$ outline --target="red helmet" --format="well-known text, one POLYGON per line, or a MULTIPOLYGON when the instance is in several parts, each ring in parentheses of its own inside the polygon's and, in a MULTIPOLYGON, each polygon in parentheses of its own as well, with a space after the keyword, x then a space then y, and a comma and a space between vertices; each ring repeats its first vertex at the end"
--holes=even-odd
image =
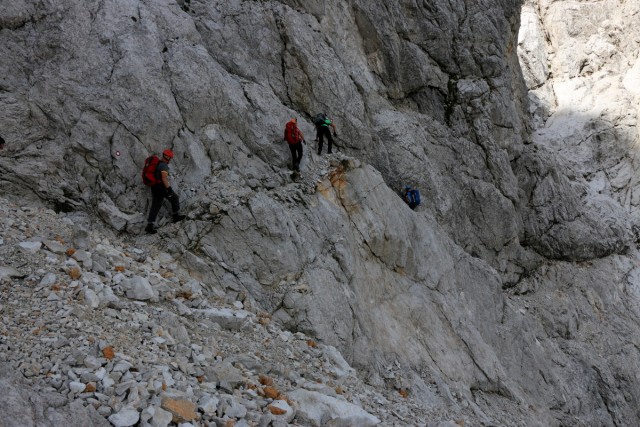
POLYGON ((173 151, 169 149, 165 149, 163 152, 163 156, 167 157, 167 158, 171 159, 175 156, 174 155, 173 151))

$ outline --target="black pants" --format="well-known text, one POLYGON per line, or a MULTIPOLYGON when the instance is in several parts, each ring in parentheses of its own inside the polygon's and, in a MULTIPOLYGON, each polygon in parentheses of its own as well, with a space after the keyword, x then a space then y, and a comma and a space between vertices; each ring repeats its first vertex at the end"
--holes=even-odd
POLYGON ((163 200, 166 198, 169 200, 172 206, 172 212, 173 216, 178 215, 180 208, 178 195, 173 192, 173 196, 169 196, 166 189, 163 184, 158 184, 152 187, 151 186, 152 198, 152 202, 150 210, 148 219, 148 223, 151 224, 155 223, 156 218, 162 205, 163 200))
POLYGON ((289 144, 290 152, 291 150, 292 160, 292 168, 295 172, 295 170, 299 170, 299 166, 303 156, 303 146, 302 142, 298 142, 300 143, 293 144, 289 144))
POLYGON ((318 149, 318 154, 320 155, 322 150, 324 137, 326 136, 327 138, 328 144, 328 148, 327 153, 330 154, 332 153, 333 138, 331 134, 330 130, 328 126, 320 126, 317 131, 318 135, 319 142, 318 149))

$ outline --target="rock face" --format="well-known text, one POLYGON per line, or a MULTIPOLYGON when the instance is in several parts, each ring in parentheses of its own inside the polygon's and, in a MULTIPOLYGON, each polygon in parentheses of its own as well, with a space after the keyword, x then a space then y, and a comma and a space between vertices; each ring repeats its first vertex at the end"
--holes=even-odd
MULTIPOLYGON (((11 2, 0 12, 0 132, 9 144, 0 154, 0 194, 21 206, 46 204, 61 215, 82 211, 73 235, 77 255, 54 250, 55 235, 16 237, 16 261, 2 266, 2 280, 22 280, 19 261, 41 253, 43 243, 56 263, 72 256, 63 270, 72 283, 85 283, 77 298, 91 310, 123 310, 123 297, 154 307, 173 295, 177 316, 196 315, 243 336, 251 317, 243 305, 266 311, 281 326, 340 350, 332 359, 335 372, 351 372, 350 364, 367 384, 405 396, 423 410, 362 415, 370 422, 405 424, 445 421, 459 415, 473 423, 505 425, 634 425, 638 420, 638 307, 636 162, 639 38, 630 18, 640 9, 639 1, 589 3, 497 1, 474 2, 350 1, 87 1, 11 2), (149 190, 141 184, 140 171, 146 155, 172 147, 172 185, 181 198, 187 221, 163 228, 157 237, 140 236, 149 206, 149 190), (87 225, 102 221, 128 241, 165 251, 151 267, 124 274, 133 263, 121 252, 90 238, 87 225), (284 123, 295 115, 307 139, 301 179, 292 181, 287 168, 289 152, 281 137, 284 123), (316 155, 311 117, 320 110, 332 117, 338 129, 335 155, 316 155), (406 183, 421 188, 424 204, 415 211, 408 209, 396 192, 406 183), (161 273, 176 258, 188 276, 177 289, 161 273), (240 304, 235 308, 183 303, 212 298, 240 304)), ((95 404, 112 423, 145 422, 163 424, 172 412, 156 403, 134 406, 145 385, 115 384, 117 375, 100 378, 102 387, 130 400, 109 406, 95 404)), ((246 417, 232 393, 238 372, 225 380, 225 396, 194 396, 207 402, 200 413, 246 417)), ((189 328, 173 324, 168 336, 155 336, 154 345, 191 346, 189 328)), ((286 402, 272 408, 267 423, 288 422, 297 408, 286 402)), ((69 387, 83 378, 69 378, 62 388, 71 401, 78 397, 69 387)), ((178 395, 167 397, 193 408, 198 400, 178 395)), ((110 370, 122 374, 131 370, 125 357, 110 370)), ((192 376, 190 368, 177 358, 174 368, 192 376)), ((221 361, 214 372, 238 369, 221 361)), ((54 289, 46 300, 64 304, 54 289)), ((142 378, 159 395, 158 382, 142 378)), ((38 280, 57 280, 41 272, 38 280)), ((213 361, 197 360, 200 369, 213 361)), ((89 360, 92 369, 105 364, 89 360)))
POLYGON ((524 5, 519 48, 526 82, 530 90, 530 110, 534 119, 533 139, 543 158, 553 157, 566 170, 561 174, 549 173, 547 160, 544 165, 527 158, 520 166, 523 185, 532 202, 536 216, 525 215, 525 231, 533 237, 530 243, 547 256, 572 260, 583 260, 618 252, 629 238, 616 238, 638 230, 638 204, 634 190, 638 185, 635 172, 638 168, 636 144, 639 138, 637 127, 640 66, 638 60, 637 47, 640 42, 640 33, 629 18, 640 11, 639 2, 627 2, 621 6, 616 2, 601 2, 595 7, 586 2, 568 3, 539 1, 524 5), (605 216, 609 225, 605 230, 584 225, 598 223, 605 216), (567 233, 582 237, 570 243, 562 240, 567 233), (576 187, 575 196, 568 197, 567 186, 576 187), (579 209, 580 204, 587 204, 588 210, 579 209), (595 231, 588 239, 586 229, 595 231))

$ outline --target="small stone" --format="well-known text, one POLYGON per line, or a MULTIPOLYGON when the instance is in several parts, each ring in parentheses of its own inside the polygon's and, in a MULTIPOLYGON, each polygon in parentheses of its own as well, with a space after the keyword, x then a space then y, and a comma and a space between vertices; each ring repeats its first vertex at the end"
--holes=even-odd
POLYGON ((98 409, 98 413, 102 416, 104 417, 108 417, 112 412, 112 408, 108 406, 100 406, 98 409))
POLYGON ((268 408, 271 413, 275 415, 281 415, 286 414, 286 410, 280 408, 272 405, 269 405, 268 408))
POLYGON ((280 395, 280 393, 275 387, 271 386, 267 386, 263 388, 263 392, 266 397, 272 399, 277 399, 280 395))
POLYGON ((73 280, 75 280, 79 279, 82 275, 82 274, 81 270, 77 267, 71 267, 73 268, 69 269, 68 274, 73 280))
POLYGON ((126 361, 120 361, 114 366, 113 371, 114 372, 118 372, 123 373, 128 371, 133 365, 130 363, 126 361))
POLYGON ((259 380, 260 384, 268 386, 272 386, 274 384, 273 379, 263 374, 260 374, 259 376, 259 380))
POLYGON ((59 338, 51 344, 54 349, 58 349, 67 346, 71 345, 70 344, 69 340, 65 338, 59 338))
POLYGON ((244 418, 247 413, 247 408, 243 405, 238 402, 234 399, 230 401, 230 405, 225 409, 225 415, 231 418, 244 418))
POLYGON ((109 376, 105 376, 102 380, 102 384, 103 388, 107 389, 111 387, 115 384, 115 380, 113 379, 109 376))
POLYGON ((83 300, 86 306, 92 308, 98 308, 100 304, 100 300, 96 293, 91 289, 85 289, 83 293, 83 300))
POLYGON ((219 399, 215 397, 209 395, 205 395, 199 400, 198 405, 198 409, 202 410, 205 414, 210 415, 215 415, 219 403, 219 399))
POLYGON ((75 381, 73 381, 69 383, 69 387, 70 391, 76 394, 84 391, 86 387, 84 383, 75 381))
POLYGON ((48 250, 56 254, 64 254, 66 249, 64 245, 57 241, 53 240, 45 240, 43 243, 48 250))
POLYGON ((39 286, 44 287, 49 287, 54 284, 56 283, 57 277, 54 273, 47 273, 42 279, 39 284, 39 286))
POLYGON ((87 356, 84 360, 84 365, 88 368, 92 369, 92 370, 100 368, 102 365, 101 361, 95 357, 91 356, 87 356))
POLYGON ((145 300, 149 300, 154 298, 157 296, 154 290, 151 285, 147 279, 139 276, 135 276, 129 279, 125 279, 122 283, 122 285, 125 289, 127 298, 144 301, 145 300))
POLYGON ((195 420, 197 417, 196 409, 196 405, 192 402, 187 400, 178 399, 174 399, 165 397, 162 401, 162 408, 172 413, 175 421, 179 422, 195 420))
POLYGON ((96 382, 101 379, 97 377, 94 373, 90 372, 85 372, 81 374, 80 379, 83 383, 87 384, 91 382, 96 382))
POLYGON ((140 415, 136 409, 132 408, 125 407, 117 413, 109 416, 108 420, 116 427, 127 427, 135 425, 139 421, 140 415))
POLYGON ((101 367, 95 372, 95 376, 100 380, 101 380, 105 377, 106 373, 106 369, 104 367, 101 367))
POLYGON ((89 252, 82 250, 77 250, 72 256, 76 261, 80 262, 85 263, 91 260, 91 255, 89 252))
POLYGON ((172 413, 163 409, 159 407, 154 407, 154 411, 153 415, 151 419, 151 425, 154 427, 167 427, 172 421, 173 417, 172 413))
POLYGON ((35 253, 39 251, 42 246, 42 242, 22 242, 17 245, 26 252, 31 253, 35 253))
POLYGON ((26 275, 13 268, 13 267, 0 266, 0 281, 4 278, 23 277, 26 275))
POLYGON ((107 360, 111 360, 115 357, 115 353, 113 347, 110 346, 106 346, 102 351, 103 355, 107 360))
POLYGON ((208 381, 217 382, 222 390, 233 393, 233 390, 245 382, 245 379, 242 372, 227 362, 222 362, 224 363, 216 364, 206 369, 206 377, 208 381))
POLYGON ((288 402, 284 400, 276 400, 270 404, 267 408, 271 414, 282 418, 288 423, 292 421, 295 415, 295 412, 288 402))

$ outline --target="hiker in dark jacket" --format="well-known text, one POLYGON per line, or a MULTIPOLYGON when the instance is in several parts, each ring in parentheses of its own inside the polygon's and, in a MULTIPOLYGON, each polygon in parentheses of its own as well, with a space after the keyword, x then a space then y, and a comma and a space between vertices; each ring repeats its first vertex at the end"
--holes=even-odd
POLYGON ((303 148, 304 136, 297 126, 297 118, 293 118, 285 125, 284 136, 284 140, 288 143, 292 157, 292 169, 295 171, 299 171, 299 167, 303 154, 303 148))
POLYGON ((333 138, 331 133, 330 126, 333 130, 333 136, 337 136, 336 126, 333 123, 331 119, 327 117, 325 113, 321 113, 315 116, 314 123, 316 126, 316 140, 318 143, 318 155, 321 155, 323 144, 324 137, 326 137, 328 142, 328 148, 327 153, 332 154, 333 138))
POLYGON ((186 217, 179 213, 180 207, 178 195, 174 193, 170 185, 169 178, 169 164, 174 155, 171 149, 167 149, 162 152, 163 155, 158 164, 156 170, 157 177, 160 182, 151 187, 152 197, 152 202, 149 214, 148 221, 145 231, 150 234, 156 234, 157 230, 154 224, 160 209, 165 198, 171 202, 173 217, 173 223, 181 221, 186 217))

